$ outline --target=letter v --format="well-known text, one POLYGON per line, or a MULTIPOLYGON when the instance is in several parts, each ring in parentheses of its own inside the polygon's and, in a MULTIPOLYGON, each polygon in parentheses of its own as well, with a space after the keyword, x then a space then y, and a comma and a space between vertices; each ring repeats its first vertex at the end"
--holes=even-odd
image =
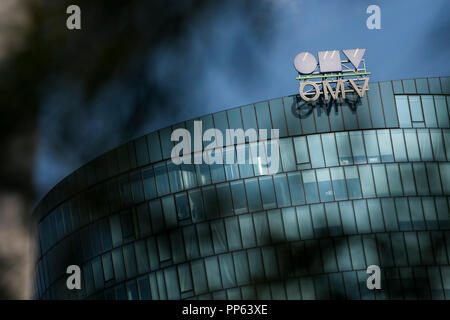
POLYGON ((353 79, 349 79, 350 82, 352 86, 355 90, 357 92, 358 96, 362 98, 364 96, 364 92, 366 91, 368 86, 368 82, 369 78, 364 78, 364 84, 360 91, 360 89, 358 87, 355 83, 353 79))

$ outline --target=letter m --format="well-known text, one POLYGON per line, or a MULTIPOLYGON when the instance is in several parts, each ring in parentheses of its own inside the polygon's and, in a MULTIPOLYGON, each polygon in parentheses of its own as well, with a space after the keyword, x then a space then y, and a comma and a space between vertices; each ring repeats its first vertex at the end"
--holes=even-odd
POLYGON ((333 99, 337 99, 338 97, 339 91, 340 89, 342 93, 342 97, 345 98, 345 91, 344 86, 342 78, 341 80, 337 80, 335 91, 332 89, 328 81, 326 80, 323 81, 322 84, 324 96, 326 101, 328 101, 328 92, 330 93, 333 99))

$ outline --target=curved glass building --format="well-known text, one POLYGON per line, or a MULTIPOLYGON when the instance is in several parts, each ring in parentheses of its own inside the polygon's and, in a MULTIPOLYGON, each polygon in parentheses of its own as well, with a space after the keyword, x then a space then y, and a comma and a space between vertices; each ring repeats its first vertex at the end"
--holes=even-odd
POLYGON ((170 157, 172 148, 171 133, 176 128, 193 129, 193 120, 154 132, 118 147, 80 168, 55 186, 40 203, 33 214, 38 222, 40 250, 36 267, 35 292, 38 299, 420 299, 450 299, 450 119, 450 77, 371 82, 366 95, 359 100, 353 96, 327 103, 321 100, 306 104, 297 94, 232 109, 200 117, 204 128, 217 128, 224 132, 228 128, 280 129, 280 169, 276 175, 263 175, 257 164, 173 164, 170 157), (82 290, 68 290, 66 268, 70 265, 79 265, 82 272, 82 290), (369 290, 366 284, 370 264, 381 267, 381 289, 369 290))

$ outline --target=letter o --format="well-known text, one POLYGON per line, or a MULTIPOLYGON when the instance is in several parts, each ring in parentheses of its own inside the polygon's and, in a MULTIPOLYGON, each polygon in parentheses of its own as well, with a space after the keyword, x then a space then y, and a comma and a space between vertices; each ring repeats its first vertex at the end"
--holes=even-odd
POLYGON ((317 84, 313 82, 309 81, 305 81, 300 83, 299 93, 303 100, 308 101, 313 101, 317 100, 320 94, 320 90, 317 84), (315 91, 315 95, 312 97, 308 97, 304 94, 303 90, 306 85, 310 85, 314 87, 315 91))
POLYGON ((309 74, 313 72, 316 69, 317 65, 317 61, 316 59, 311 53, 307 52, 300 52, 294 59, 294 65, 296 69, 299 73, 305 74, 309 74))

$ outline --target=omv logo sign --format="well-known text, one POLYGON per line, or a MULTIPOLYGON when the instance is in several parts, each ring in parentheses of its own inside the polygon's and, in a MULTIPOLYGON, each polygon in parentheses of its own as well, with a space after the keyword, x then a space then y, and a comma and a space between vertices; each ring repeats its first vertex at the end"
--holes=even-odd
POLYGON ((314 55, 309 52, 302 52, 296 55, 294 59, 294 66, 299 75, 296 80, 300 80, 299 93, 303 100, 308 101, 312 101, 317 100, 322 93, 327 101, 329 93, 336 100, 340 94, 345 99, 345 92, 356 92, 361 98, 368 89, 368 83, 370 72, 366 72, 366 66, 364 56, 366 49, 362 48, 353 49, 341 50, 346 58, 342 60, 340 50, 322 51, 318 52, 318 61, 314 55))

